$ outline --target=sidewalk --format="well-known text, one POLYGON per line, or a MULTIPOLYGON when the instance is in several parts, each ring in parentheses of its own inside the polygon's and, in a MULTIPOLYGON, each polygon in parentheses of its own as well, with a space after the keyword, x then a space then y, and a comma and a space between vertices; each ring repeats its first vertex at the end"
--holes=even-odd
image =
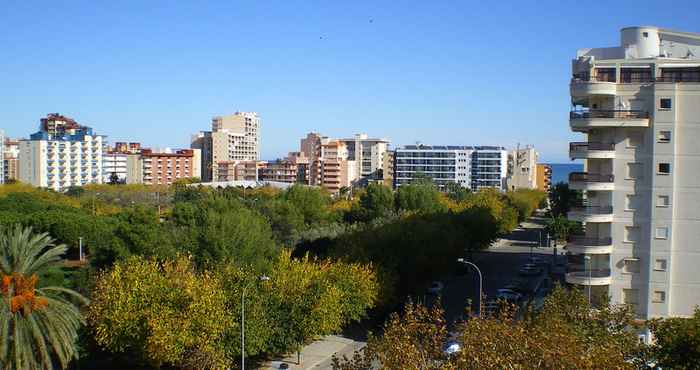
POLYGON ((277 370, 282 362, 289 365, 289 369, 297 370, 316 369, 331 369, 332 359, 333 356, 341 357, 344 355, 350 358, 355 351, 364 347, 366 343, 334 335, 322 337, 322 338, 304 347, 301 352, 301 365, 296 365, 297 357, 296 353, 289 354, 285 357, 275 359, 264 364, 260 369, 269 370, 277 370))

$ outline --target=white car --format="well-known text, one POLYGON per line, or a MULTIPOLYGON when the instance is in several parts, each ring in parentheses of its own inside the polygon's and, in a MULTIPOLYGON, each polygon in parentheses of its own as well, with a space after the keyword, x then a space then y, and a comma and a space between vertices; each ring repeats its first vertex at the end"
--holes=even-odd
POLYGON ((440 294, 442 291, 444 287, 444 285, 442 282, 438 281, 433 281, 431 285, 428 289, 428 293, 434 295, 440 294))

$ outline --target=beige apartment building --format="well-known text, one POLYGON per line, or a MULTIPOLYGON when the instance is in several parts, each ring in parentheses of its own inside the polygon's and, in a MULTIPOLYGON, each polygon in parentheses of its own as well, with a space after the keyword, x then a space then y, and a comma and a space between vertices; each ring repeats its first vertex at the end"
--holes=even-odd
POLYGON ((215 180, 219 182, 234 181, 257 181, 260 179, 259 172, 265 167, 266 163, 261 161, 219 161, 217 164, 217 168, 215 180))
POLYGON ((201 160, 202 178, 204 182, 213 181, 217 175, 219 162, 244 161, 260 161, 260 136, 259 131, 261 126, 259 114, 252 112, 237 112, 230 115, 213 117, 212 122, 212 131, 203 131, 193 136, 191 142, 191 148, 201 150, 202 156, 201 160))
POLYGON ((301 152, 291 152, 286 158, 266 163, 262 168, 260 174, 261 180, 290 183, 309 184, 309 159, 301 152))
POLYGON ((509 151, 508 156, 508 166, 507 189, 509 190, 524 189, 537 189, 537 175, 539 155, 532 146, 527 146, 525 147, 509 151))
POLYGON ((198 164, 201 162, 200 151, 196 149, 187 149, 175 150, 165 149, 161 151, 157 151, 149 149, 143 149, 141 152, 143 167, 143 183, 147 185, 170 185, 177 180, 182 179, 198 178, 202 175, 198 164))
POLYGON ((585 234, 573 237, 566 247, 569 254, 569 266, 566 281, 591 291, 594 299, 602 295, 610 296, 612 303, 630 304, 641 319, 674 316, 689 316, 700 302, 700 243, 700 144, 700 34, 675 31, 654 27, 629 27, 621 30, 621 44, 614 47, 579 49, 572 65, 570 129, 582 134, 582 141, 570 144, 570 158, 585 160, 585 172, 570 174, 570 187, 585 191, 585 203, 569 212, 569 219, 584 222, 585 234))
POLYGON ((14 181, 19 179, 19 165, 18 161, 19 155, 19 141, 5 137, 4 141, 0 145, 2 147, 0 156, 2 157, 2 177, 3 179, 0 183, 5 182, 14 181))

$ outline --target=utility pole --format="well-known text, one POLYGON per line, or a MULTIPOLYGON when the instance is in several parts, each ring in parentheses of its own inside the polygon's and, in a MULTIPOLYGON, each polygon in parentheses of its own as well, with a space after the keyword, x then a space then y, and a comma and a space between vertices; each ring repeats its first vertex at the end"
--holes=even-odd
POLYGON ((82 241, 83 243, 83 238, 81 237, 79 237, 79 261, 83 261, 83 246, 82 241))

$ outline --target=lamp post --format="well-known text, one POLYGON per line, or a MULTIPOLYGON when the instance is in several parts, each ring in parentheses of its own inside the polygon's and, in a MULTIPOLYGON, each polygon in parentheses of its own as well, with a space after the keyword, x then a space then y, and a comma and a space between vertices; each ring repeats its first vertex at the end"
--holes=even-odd
POLYGON ((471 266, 475 268, 478 274, 479 280, 478 302, 478 317, 481 317, 482 304, 481 303, 482 297, 483 279, 482 274, 480 270, 474 263, 467 261, 463 258, 459 258, 457 261, 471 266))
POLYGON ((592 277, 591 260, 591 256, 587 255, 584 255, 584 267, 585 269, 587 265, 588 273, 588 302, 590 308, 591 302, 591 285, 592 277))
MULTIPOLYGON (((253 282, 245 286, 242 293, 241 304, 241 363, 241 369, 245 370, 245 297, 247 290, 253 282)), ((263 275, 258 278, 259 281, 267 281, 271 279, 267 276, 263 275)))

